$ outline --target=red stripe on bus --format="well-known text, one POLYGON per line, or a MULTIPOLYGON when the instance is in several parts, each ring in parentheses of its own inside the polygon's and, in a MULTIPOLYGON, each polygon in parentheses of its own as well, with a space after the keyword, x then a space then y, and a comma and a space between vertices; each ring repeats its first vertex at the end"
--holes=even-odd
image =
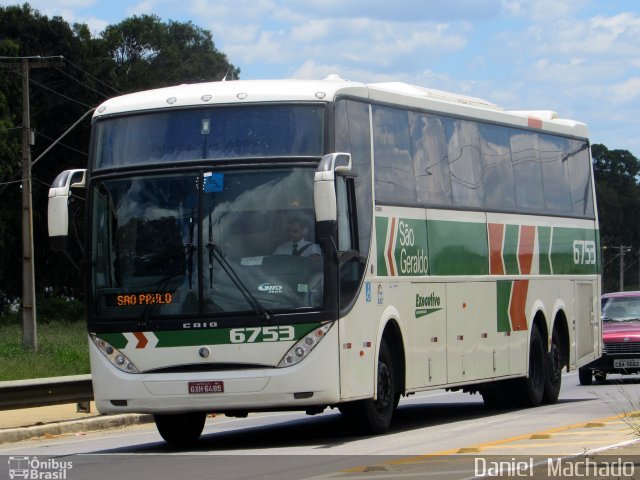
POLYGON ((148 342, 148 340, 144 334, 143 332, 133 332, 134 337, 135 336, 138 341, 135 348, 140 349, 145 348, 148 342))
POLYGON ((541 129, 542 127, 542 120, 534 117, 528 117, 528 126, 531 128, 541 129))
POLYGON ((525 312, 529 280, 522 280, 520 281, 514 281, 509 312, 512 325, 512 330, 517 331, 527 330, 527 325, 526 312, 525 312))
POLYGON ((490 274, 495 275, 505 275, 502 255, 502 249, 504 234, 504 224, 499 224, 489 223, 488 228, 489 226, 490 262, 490 274))
POLYGON ((518 256, 520 267, 520 275, 527 275, 531 274, 531 269, 533 257, 536 227, 522 225, 520 228, 520 239, 518 249, 518 256))
POLYGON ((387 251, 387 258, 389 266, 389 272, 391 276, 395 276, 396 274, 394 266, 393 257, 393 247, 395 235, 395 225, 396 221, 395 216, 391 218, 390 234, 389 243, 387 251))

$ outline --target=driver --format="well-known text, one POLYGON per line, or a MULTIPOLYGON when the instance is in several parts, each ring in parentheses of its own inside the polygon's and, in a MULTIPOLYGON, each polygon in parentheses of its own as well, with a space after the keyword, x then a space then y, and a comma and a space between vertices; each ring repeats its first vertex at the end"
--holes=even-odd
POLYGON ((287 223, 287 232, 289 240, 285 242, 276 248, 273 255, 290 255, 303 257, 320 258, 321 252, 320 246, 305 239, 305 237, 308 233, 308 229, 302 219, 298 217, 290 217, 287 223))

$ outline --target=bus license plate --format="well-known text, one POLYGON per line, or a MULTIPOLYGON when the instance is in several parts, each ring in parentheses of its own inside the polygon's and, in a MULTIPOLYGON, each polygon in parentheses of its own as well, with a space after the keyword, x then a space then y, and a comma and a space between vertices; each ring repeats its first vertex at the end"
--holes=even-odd
POLYGON ((208 381, 204 382, 188 382, 188 390, 189 394, 199 394, 224 393, 224 383, 221 381, 208 381))
POLYGON ((614 368, 636 368, 640 367, 640 359, 615 359, 613 363, 614 363, 614 368))

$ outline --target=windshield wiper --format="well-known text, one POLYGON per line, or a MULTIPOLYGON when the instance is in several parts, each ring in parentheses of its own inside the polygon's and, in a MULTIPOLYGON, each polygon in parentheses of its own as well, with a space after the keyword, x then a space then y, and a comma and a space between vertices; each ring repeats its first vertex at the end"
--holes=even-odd
POLYGON ((262 316, 267 321, 271 320, 271 315, 251 292, 238 275, 231 265, 224 256, 219 246, 210 241, 205 244, 209 252, 210 256, 218 261, 222 268, 234 284, 257 315, 262 316))
POLYGON ((189 237, 188 241, 184 246, 188 259, 189 288, 191 290, 193 286, 192 284, 193 264, 194 251, 197 249, 194 243, 194 224, 193 222, 194 210, 193 207, 189 221, 189 237))

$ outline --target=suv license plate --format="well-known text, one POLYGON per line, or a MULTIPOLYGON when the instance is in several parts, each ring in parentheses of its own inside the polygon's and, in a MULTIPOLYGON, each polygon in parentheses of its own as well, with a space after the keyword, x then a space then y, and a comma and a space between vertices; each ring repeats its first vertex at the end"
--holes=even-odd
POLYGON ((640 367, 640 359, 614 359, 613 364, 614 368, 636 368, 640 367))
POLYGON ((208 381, 204 382, 188 382, 188 390, 189 394, 199 394, 224 393, 224 385, 223 381, 208 381))

